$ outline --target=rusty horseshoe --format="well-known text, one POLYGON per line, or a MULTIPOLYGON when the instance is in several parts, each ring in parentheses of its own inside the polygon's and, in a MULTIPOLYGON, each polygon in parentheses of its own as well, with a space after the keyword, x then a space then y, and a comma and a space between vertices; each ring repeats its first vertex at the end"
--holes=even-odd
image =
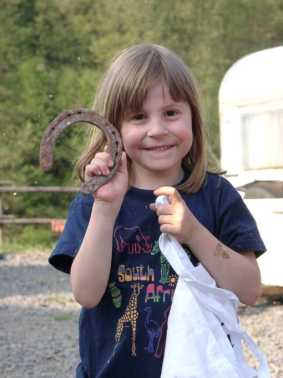
POLYGON ((80 189, 81 193, 94 193, 99 188, 110 180, 115 174, 118 168, 122 153, 122 141, 118 131, 111 123, 94 111, 85 109, 79 109, 75 110, 66 111, 58 115, 49 125, 45 131, 41 142, 39 159, 41 168, 45 171, 49 171, 53 165, 53 148, 58 137, 65 129, 78 122, 85 122, 97 127, 102 131, 106 138, 107 144, 107 150, 110 154, 113 162, 113 167, 111 167, 110 172, 107 176, 96 176, 87 182, 82 183, 80 189))

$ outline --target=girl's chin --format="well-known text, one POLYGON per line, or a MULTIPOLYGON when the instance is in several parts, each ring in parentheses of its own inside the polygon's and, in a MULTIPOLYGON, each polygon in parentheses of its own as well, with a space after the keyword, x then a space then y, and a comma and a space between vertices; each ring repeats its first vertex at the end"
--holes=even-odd
POLYGON ((174 165, 170 166, 170 165, 152 161, 152 164, 144 165, 143 164, 142 169, 137 169, 136 172, 136 176, 139 177, 153 177, 153 175, 156 179, 160 179, 163 181, 167 181, 167 180, 174 183, 179 180, 180 176, 182 176, 183 172, 182 168, 178 165, 174 165))

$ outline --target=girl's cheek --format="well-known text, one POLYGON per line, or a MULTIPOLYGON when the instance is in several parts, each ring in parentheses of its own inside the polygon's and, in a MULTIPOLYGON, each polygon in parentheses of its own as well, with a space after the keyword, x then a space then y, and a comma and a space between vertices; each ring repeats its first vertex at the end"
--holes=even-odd
POLYGON ((187 127, 182 127, 176 128, 175 133, 180 139, 185 140, 192 140, 193 138, 192 129, 191 125, 190 127, 185 126, 187 127))
POLYGON ((136 133, 134 129, 130 130, 129 130, 126 128, 123 130, 122 128, 121 134, 123 142, 124 147, 127 152, 127 150, 136 149, 140 147, 142 140, 142 136, 137 131, 136 133))
POLYGON ((175 135, 176 135, 179 141, 181 141, 181 145, 182 145, 184 150, 186 150, 186 153, 189 152, 192 146, 193 142, 193 135, 191 131, 192 130, 178 130, 175 135))

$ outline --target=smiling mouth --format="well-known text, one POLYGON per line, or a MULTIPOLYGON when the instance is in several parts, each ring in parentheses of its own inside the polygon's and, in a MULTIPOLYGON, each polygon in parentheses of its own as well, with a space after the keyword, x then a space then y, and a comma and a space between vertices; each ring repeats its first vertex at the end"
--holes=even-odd
POLYGON ((165 145, 161 146, 155 146, 146 148, 146 150, 151 151, 165 151, 170 149, 175 146, 173 145, 165 145))

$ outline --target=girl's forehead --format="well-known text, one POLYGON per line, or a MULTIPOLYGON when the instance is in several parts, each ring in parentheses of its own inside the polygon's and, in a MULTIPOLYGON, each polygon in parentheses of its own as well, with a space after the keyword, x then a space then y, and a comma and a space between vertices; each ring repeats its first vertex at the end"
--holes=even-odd
POLYGON ((164 100, 169 100, 173 102, 177 102, 186 101, 186 99, 181 94, 181 92, 177 91, 174 87, 169 85, 162 77, 160 79, 149 81, 146 86, 141 87, 137 89, 134 93, 132 93, 131 101, 127 102, 125 107, 126 113, 141 110, 143 106, 146 101, 151 99, 155 96, 162 96, 164 100))
POLYGON ((157 100, 161 101, 164 103, 172 103, 177 102, 172 98, 169 87, 168 88, 167 84, 161 81, 161 82, 154 83, 148 90, 145 98, 143 103, 147 103, 156 101, 157 100))

